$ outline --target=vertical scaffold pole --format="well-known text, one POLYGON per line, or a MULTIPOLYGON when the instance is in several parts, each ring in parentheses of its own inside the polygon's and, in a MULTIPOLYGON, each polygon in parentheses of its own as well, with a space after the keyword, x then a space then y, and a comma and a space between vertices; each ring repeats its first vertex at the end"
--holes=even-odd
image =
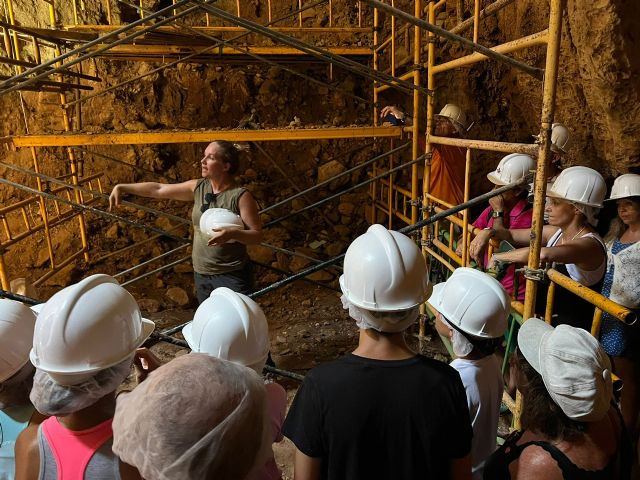
MULTIPOLYGON (((433 127, 433 107, 434 95, 427 95, 426 124, 425 138, 426 142, 425 153, 426 153, 423 180, 423 219, 428 213, 429 200, 426 194, 430 193, 431 161, 431 155, 432 147, 429 141, 429 135, 432 131, 433 127)), ((428 32, 428 39, 427 76, 427 88, 433 92, 435 82, 434 81, 433 67, 435 63, 435 42, 436 38, 434 33, 428 32)), ((423 337, 425 333, 425 321, 424 321, 426 310, 424 305, 421 305, 421 318, 419 326, 419 336, 423 337)), ((428 5, 428 19, 429 23, 435 23, 435 1, 431 0, 428 5)), ((429 236, 428 226, 421 228, 421 237, 423 246, 428 242, 429 236)), ((423 247, 423 252, 429 265, 429 256, 423 247)), ((415 119, 413 123, 418 123, 415 119)), ((421 49, 421 46, 416 47, 421 49)))
MULTIPOLYGON (((549 39, 547 47, 545 71, 543 90, 543 102, 541 120, 540 145, 534 187, 534 203, 528 264, 529 271, 539 269, 540 252, 542 241, 543 216, 546 193, 547 167, 550 156, 550 136, 555 110, 555 101, 557 82, 563 11, 565 6, 565 0, 550 0, 549 39)), ((523 316, 524 321, 532 317, 534 313, 538 282, 529 275, 526 281, 525 302, 523 316)), ((517 392, 516 401, 516 410, 514 414, 514 428, 520 428, 520 413, 522 409, 522 396, 517 392)))
MULTIPOLYGON (((419 91, 416 88, 413 93, 413 121, 412 144, 412 158, 415 159, 422 153, 419 150, 419 139, 420 131, 419 126, 420 120, 420 105, 421 99, 419 91)), ((414 225, 418 220, 418 189, 419 181, 418 177, 419 173, 418 164, 413 164, 411 172, 411 221, 414 225)), ((415 25, 414 30, 414 71, 413 75, 414 85, 419 86, 421 79, 420 73, 421 57, 421 29, 415 25)), ((414 15, 421 18, 422 14, 422 0, 415 0, 415 10, 414 15)))

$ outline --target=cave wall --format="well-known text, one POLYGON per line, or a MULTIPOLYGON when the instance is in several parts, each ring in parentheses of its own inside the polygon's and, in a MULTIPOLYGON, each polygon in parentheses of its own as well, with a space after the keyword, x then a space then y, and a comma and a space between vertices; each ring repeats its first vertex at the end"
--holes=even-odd
MULTIPOLYGON (((234 128, 249 117, 262 127, 356 125, 371 124, 371 108, 341 94, 311 84, 279 69, 255 65, 234 66, 185 64, 152 75, 83 104, 82 128, 86 131, 137 131, 163 129, 234 128)), ((566 165, 585 164, 611 176, 640 168, 640 127, 638 30, 640 19, 631 3, 620 0, 569 0, 563 24, 556 117, 573 131, 573 145, 565 160, 566 165)), ((436 109, 451 101, 461 105, 475 123, 469 137, 529 143, 538 131, 542 99, 542 82, 492 61, 437 76, 436 109)), ((253 150, 246 160, 239 179, 248 184, 264 207, 296 192, 289 180, 304 188, 320 180, 322 173, 349 166, 389 146, 381 142, 374 148, 347 155, 334 165, 331 159, 359 143, 342 141, 264 143, 265 148, 291 176, 287 180, 268 158, 253 150)), ((181 181, 193 177, 204 145, 105 146, 95 149, 139 167, 136 171, 86 154, 84 164, 85 174, 104 171, 106 190, 118 182, 149 180, 181 181)), ((292 220, 270 233, 273 244, 303 249, 309 255, 335 255, 349 239, 366 227, 364 197, 347 196, 336 203, 326 205, 317 216, 292 220), (325 241, 319 249, 308 251, 308 244, 316 240, 325 241)), ((0 97, 0 135, 63 131, 60 111, 54 94, 25 92, 0 97)), ((530 0, 518 0, 495 16, 482 20, 481 43, 491 46, 545 29, 548 21, 548 4, 530 0)), ((102 253, 145 238, 142 233, 93 217, 89 231, 102 241, 97 247, 102 253)), ((101 76, 105 87, 149 71, 153 66, 141 63, 96 61, 89 62, 84 72, 101 76)), ((19 276, 22 266, 46 271, 42 237, 11 251, 12 256, 25 262, 10 262, 11 273, 19 276)), ((48 24, 48 12, 42 0, 22 0, 17 22, 44 27, 48 24)), ((474 194, 490 188, 483 176, 499 162, 500 153, 477 153, 473 162, 474 194)), ((333 84, 348 92, 371 98, 370 81, 333 69, 333 84)), ((63 149, 38 149, 49 175, 66 173, 63 149)), ((346 24, 356 18, 355 2, 336 1, 335 24, 346 24)), ((543 68, 546 49, 538 47, 517 53, 514 58, 543 68)), ((251 19, 265 21, 266 1, 256 0, 241 5, 251 19)), ((86 1, 85 20, 104 21, 105 12, 101 1, 86 1)), ((469 53, 452 42, 441 42, 439 62, 469 53)), ((78 246, 73 227, 59 229, 57 244, 60 249, 78 246)), ((304 25, 323 25, 329 21, 321 8, 304 13, 304 25)), ((455 0, 451 0, 437 21, 450 28, 456 23, 455 0)), ((408 97, 389 91, 383 97, 382 102, 402 105, 410 112, 412 103, 408 97)), ((31 169, 30 153, 24 150, 3 155, 10 161, 31 169)), ((260 250, 262 260, 287 269, 292 260, 260 250)), ((303 73, 330 81, 327 66, 306 66, 303 73)), ((155 207, 188 217, 187 206, 151 202, 155 207)), ((337 184, 293 205, 296 209, 333 192, 342 185, 337 184)), ((275 2, 274 18, 297 7, 297 2, 275 2)), ((72 23, 70 4, 59 4, 58 18, 61 23, 72 23)), ((25 196, 3 186, 0 199, 3 203, 25 196)), ((363 40, 336 35, 322 44, 346 44, 363 40)), ((9 171, 1 174, 29 185, 33 180, 9 171)), ((145 213, 127 212, 139 220, 152 223, 158 220, 145 213)), ((465 0, 463 18, 472 15, 473 1, 465 0)), ((362 172, 344 181, 354 183, 365 178, 362 172)), ((152 8, 162 4, 145 0, 145 6, 152 8)), ((24 58, 33 58, 33 53, 25 46, 24 58)), ((235 1, 223 0, 218 5, 235 5, 235 1)), ((126 9, 113 15, 132 16, 126 9)), ((270 42, 253 36, 250 41, 270 42)))

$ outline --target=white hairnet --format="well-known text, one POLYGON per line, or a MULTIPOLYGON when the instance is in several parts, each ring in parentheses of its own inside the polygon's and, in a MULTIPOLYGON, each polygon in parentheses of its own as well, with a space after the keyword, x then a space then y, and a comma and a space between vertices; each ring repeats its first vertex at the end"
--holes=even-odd
POLYGON ((473 344, 460 332, 453 328, 452 329, 452 347, 454 354, 458 357, 464 357, 470 354, 474 348, 473 344))
POLYGON ((271 454, 265 389, 263 381, 252 369, 201 353, 192 353, 174 359, 151 373, 148 378, 131 392, 118 397, 113 426, 113 451, 123 461, 137 468, 142 477, 150 480, 225 479, 243 479, 254 466, 264 464, 271 454))
POLYGON ((589 206, 577 203, 573 203, 574 207, 580 211, 586 218, 587 223, 595 227, 598 223, 598 219, 597 217, 600 209, 597 207, 589 206))
POLYGON ((348 310, 349 316, 355 320, 357 325, 361 329, 373 329, 380 332, 397 333, 405 330, 416 321, 419 315, 419 306, 406 310, 392 312, 372 311, 364 309, 354 305, 342 294, 341 299, 344 309, 348 310))
POLYGON ((60 385, 46 372, 37 368, 30 396, 31 401, 36 409, 44 415, 57 416, 64 416, 81 410, 93 404, 108 394, 115 391, 130 373, 133 360, 133 355, 118 364, 98 372, 92 377, 76 385, 60 385))
POLYGON ((29 395, 32 387, 35 367, 28 361, 20 370, 8 379, 0 383, 0 409, 4 409, 11 406, 17 406, 30 404, 29 395))

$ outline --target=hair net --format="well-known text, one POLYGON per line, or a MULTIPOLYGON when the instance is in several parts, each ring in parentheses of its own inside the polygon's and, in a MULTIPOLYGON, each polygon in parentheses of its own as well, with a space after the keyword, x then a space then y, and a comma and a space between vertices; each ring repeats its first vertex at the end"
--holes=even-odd
POLYGON ((143 478, 156 480, 209 479, 243 479, 253 467, 264 464, 272 453, 266 409, 266 395, 263 381, 255 372, 243 366, 200 353, 192 353, 174 359, 151 373, 148 378, 131 392, 118 397, 113 426, 113 451, 123 461, 137 468, 143 478))
POLYGON ((26 405, 30 403, 29 396, 32 387, 35 367, 28 361, 20 370, 11 377, 0 384, 0 409, 4 409, 11 406, 15 406, 26 405))
POLYGON ((37 368, 30 397, 31 401, 36 409, 43 414, 53 416, 64 416, 81 410, 93 404, 108 394, 115 391, 130 373, 133 360, 133 355, 122 362, 106 369, 99 371, 92 377, 76 385, 60 385, 46 372, 37 368))
POLYGON ((361 329, 373 329, 380 332, 397 333, 405 330, 416 321, 419 315, 419 306, 407 310, 386 312, 387 311, 373 311, 364 309, 354 305, 342 294, 341 299, 344 309, 348 310, 349 316, 355 320, 357 325, 361 329))
POLYGON ((586 218, 587 223, 595 227, 598 223, 598 219, 597 217, 600 209, 597 207, 589 206, 578 203, 572 203, 574 207, 582 213, 586 218))
POLYGON ((454 354, 458 357, 462 357, 466 356, 470 354, 474 348, 474 345, 460 332, 452 328, 452 347, 454 354))

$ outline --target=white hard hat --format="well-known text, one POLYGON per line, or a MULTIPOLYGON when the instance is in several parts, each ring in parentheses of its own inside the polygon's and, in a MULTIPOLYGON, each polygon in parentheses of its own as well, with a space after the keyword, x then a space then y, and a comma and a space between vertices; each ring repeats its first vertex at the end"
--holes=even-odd
POLYGON ((226 287, 221 287, 214 290, 209 297, 198 307, 193 320, 183 328, 182 333, 192 351, 207 354, 252 368, 261 373, 267 358, 269 349, 269 343, 268 324, 264 313, 257 303, 245 295, 233 291, 226 287))
POLYGON ((468 126, 466 116, 463 110, 457 105, 447 103, 442 109, 439 114, 436 114, 436 116, 447 118, 452 121, 459 133, 463 133, 467 130, 468 126))
POLYGON ((0 299, 0 382, 3 382, 18 372, 29 360, 29 352, 32 346, 33 334, 36 317, 29 307, 19 302, 7 299, 0 299))
POLYGON ((497 185, 507 185, 520 180, 528 174, 531 170, 535 170, 536 166, 535 160, 529 155, 518 153, 512 153, 502 158, 497 167, 496 170, 489 173, 487 175, 488 180, 497 185))
POLYGON ((606 201, 640 196, 640 175, 636 174, 624 174, 617 177, 615 180, 611 190, 610 197, 606 201))
POLYGON ((344 261, 344 273, 339 280, 341 289, 348 301, 355 306, 372 311, 399 311, 412 308, 424 302, 430 287, 425 261, 420 250, 410 238, 401 233, 387 229, 381 225, 373 224, 366 232, 355 239, 348 248, 344 261))
POLYGON ((456 269, 446 282, 435 285, 431 296, 428 301, 447 321, 460 330, 473 336, 483 338, 497 338, 503 335, 507 327, 507 320, 510 313, 510 297, 500 283, 494 278, 480 271, 465 267, 461 267, 456 269))
POLYGON ((547 192, 547 196, 594 207, 601 208, 605 197, 607 188, 602 175, 595 170, 588 167, 580 166, 573 166, 561 171, 547 192))
POLYGON ((551 150, 555 152, 562 153, 566 153, 570 144, 570 131, 564 124, 560 123, 555 123, 552 125, 551 136, 551 150))
POLYGON ((61 290, 49 299, 37 317, 33 339, 33 348, 30 355, 31 361, 35 367, 48 373, 58 383, 64 385, 74 385, 90 378, 100 371, 122 362, 129 356, 147 339, 154 329, 154 323, 141 317, 139 308, 133 297, 110 276, 97 273, 61 290))
POLYGON ((221 208, 210 208, 201 215, 199 225, 202 232, 208 235, 212 235, 212 230, 217 229, 244 229, 244 224, 240 216, 227 209, 221 208))

